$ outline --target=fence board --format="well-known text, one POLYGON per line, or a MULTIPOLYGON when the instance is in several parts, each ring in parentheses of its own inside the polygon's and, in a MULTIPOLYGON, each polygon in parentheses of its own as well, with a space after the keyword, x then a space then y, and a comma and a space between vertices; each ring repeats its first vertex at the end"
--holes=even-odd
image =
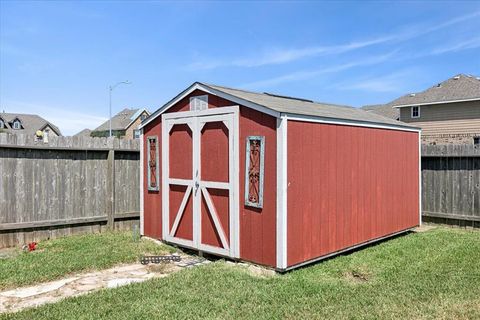
POLYGON ((423 216, 461 221, 462 226, 471 222, 480 221, 480 147, 472 145, 435 145, 431 146, 422 146, 422 206, 423 216))
POLYGON ((50 138, 48 144, 36 141, 29 136, 0 133, 0 247, 19 244, 32 240, 38 240, 48 237, 105 230, 105 225, 129 227, 138 220, 139 204, 139 183, 140 179, 139 164, 139 142, 120 140, 116 138, 64 137, 50 138), (103 219, 98 217, 111 217, 103 219))

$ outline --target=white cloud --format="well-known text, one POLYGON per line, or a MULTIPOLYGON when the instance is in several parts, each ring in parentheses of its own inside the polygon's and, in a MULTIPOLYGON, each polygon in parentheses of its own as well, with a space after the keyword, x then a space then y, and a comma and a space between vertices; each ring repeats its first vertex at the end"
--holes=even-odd
POLYGON ((402 42, 428 34, 453 25, 475 18, 480 16, 480 10, 470 14, 453 18, 437 25, 429 26, 420 25, 404 27, 401 31, 385 36, 342 44, 330 46, 314 46, 302 48, 269 48, 252 56, 240 58, 226 59, 210 59, 194 62, 186 67, 191 70, 200 70, 213 69, 221 67, 256 67, 268 65, 282 64, 310 57, 339 54, 364 48, 371 46, 389 42, 402 42))
POLYGON ((445 53, 456 52, 464 50, 476 48, 480 47, 480 37, 477 37, 448 45, 440 47, 434 48, 430 53, 433 55, 443 54, 445 53))
POLYGON ((243 88, 249 89, 247 88, 269 87, 277 85, 282 83, 310 79, 323 74, 334 73, 342 71, 356 67, 370 65, 381 63, 390 59, 395 55, 395 51, 387 54, 376 56, 371 57, 350 62, 312 70, 299 71, 263 80, 247 83, 239 86, 243 88))
POLYGON ((107 118, 92 114, 73 111, 69 110, 82 110, 82 107, 72 106, 65 106, 59 107, 47 106, 18 101, 10 101, 2 101, 1 110, 5 109, 5 112, 14 113, 36 114, 47 120, 57 126, 58 126, 64 136, 73 135, 86 128, 93 129, 100 125, 102 123, 107 120, 107 118))
POLYGON ((341 83, 334 85, 335 89, 346 90, 356 90, 372 92, 404 92, 406 88, 404 88, 405 83, 410 83, 406 80, 413 78, 412 77, 416 78, 417 73, 412 70, 408 70, 382 76, 378 76, 367 78, 357 79, 353 82, 347 83, 341 83))
POLYGON ((315 56, 324 55, 338 54, 384 42, 389 40, 391 37, 386 37, 357 42, 332 46, 318 46, 295 49, 296 48, 289 49, 271 48, 255 56, 244 58, 235 59, 230 61, 223 61, 219 60, 213 61, 196 62, 188 66, 190 69, 211 69, 228 66, 241 67, 255 67, 267 65, 286 63, 304 58, 315 56))

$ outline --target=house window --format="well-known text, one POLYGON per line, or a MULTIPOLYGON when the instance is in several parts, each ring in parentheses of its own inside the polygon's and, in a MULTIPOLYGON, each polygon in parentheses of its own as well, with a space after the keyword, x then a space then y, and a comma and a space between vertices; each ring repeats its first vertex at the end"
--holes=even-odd
POLYGON ((199 111, 208 109, 208 95, 204 95, 200 96, 195 96, 190 98, 190 110, 193 111, 199 111))
POLYGON ((13 129, 21 129, 21 124, 19 120, 15 120, 13 123, 13 129))
POLYGON ((159 156, 158 147, 158 140, 156 136, 147 137, 147 155, 148 171, 147 176, 148 190, 153 191, 159 191, 159 169, 158 160, 159 156))
POLYGON ((45 129, 43 132, 43 141, 47 143, 48 143, 48 139, 50 131, 49 129, 45 129))
POLYGON ((420 107, 418 106, 412 106, 411 109, 411 118, 419 118, 420 116, 420 107))
POLYGON ((5 127, 5 123, 2 118, 1 120, 0 118, 0 129, 6 128, 5 127))
POLYGON ((480 145, 480 137, 474 137, 473 140, 473 144, 476 145, 480 145))
POLYGON ((259 208, 263 208, 263 197, 264 175, 264 160, 265 138, 262 136, 248 136, 246 143, 246 157, 245 190, 245 205, 259 208))
POLYGON ((134 139, 139 139, 140 137, 140 130, 136 129, 138 130, 133 130, 133 135, 134 139))
POLYGON ((147 114, 143 113, 145 114, 142 114, 140 118, 141 120, 142 121, 146 119, 147 118, 147 114))

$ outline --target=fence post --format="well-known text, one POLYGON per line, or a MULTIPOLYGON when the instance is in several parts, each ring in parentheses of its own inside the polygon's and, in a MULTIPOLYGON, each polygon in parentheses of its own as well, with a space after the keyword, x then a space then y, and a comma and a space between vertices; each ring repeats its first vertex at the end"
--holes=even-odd
POLYGON ((113 148, 108 151, 107 162, 107 198, 108 196, 107 205, 107 226, 109 230, 114 230, 114 226, 115 204, 115 152, 113 148))

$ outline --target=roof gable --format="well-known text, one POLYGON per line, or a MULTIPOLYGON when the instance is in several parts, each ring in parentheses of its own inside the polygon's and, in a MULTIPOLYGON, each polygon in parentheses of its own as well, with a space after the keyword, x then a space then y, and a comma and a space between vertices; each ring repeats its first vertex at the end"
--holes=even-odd
POLYGON ((309 100, 284 96, 268 93, 260 93, 231 88, 215 85, 196 82, 183 91, 156 111, 141 124, 140 129, 145 126, 192 92, 197 89, 226 99, 244 106, 249 107, 279 118, 281 114, 301 115, 325 118, 374 123, 384 124, 398 126, 413 127, 392 119, 356 108, 332 104, 316 102, 309 100))
POLYGON ((404 107, 416 105, 436 104, 475 100, 480 100, 480 78, 461 74, 460 74, 455 76, 418 93, 407 94, 391 102, 392 106, 397 107, 404 107))
POLYGON ((362 107, 363 110, 381 115, 395 120, 399 120, 400 116, 400 112, 398 108, 393 107, 392 103, 388 103, 386 104, 370 105, 366 105, 362 107))
MULTIPOLYGON (((121 111, 113 116, 111 119, 112 126, 112 130, 123 130, 127 129, 130 125, 136 118, 132 121, 132 117, 141 110, 145 110, 144 108, 136 109, 132 109, 126 108, 121 111)), ((107 120, 95 129, 92 131, 108 131, 110 128, 110 122, 111 121, 107 120)))
POLYGON ((33 114, 28 114, 0 113, 0 117, 7 123, 7 129, 12 132, 16 132, 23 133, 28 135, 35 134, 37 130, 42 130, 46 125, 50 126, 55 132, 60 137, 61 133, 57 126, 53 125, 52 123, 37 115, 33 114), (16 120, 14 119, 18 119, 21 123, 22 129, 13 129, 12 125, 9 124, 16 120))

